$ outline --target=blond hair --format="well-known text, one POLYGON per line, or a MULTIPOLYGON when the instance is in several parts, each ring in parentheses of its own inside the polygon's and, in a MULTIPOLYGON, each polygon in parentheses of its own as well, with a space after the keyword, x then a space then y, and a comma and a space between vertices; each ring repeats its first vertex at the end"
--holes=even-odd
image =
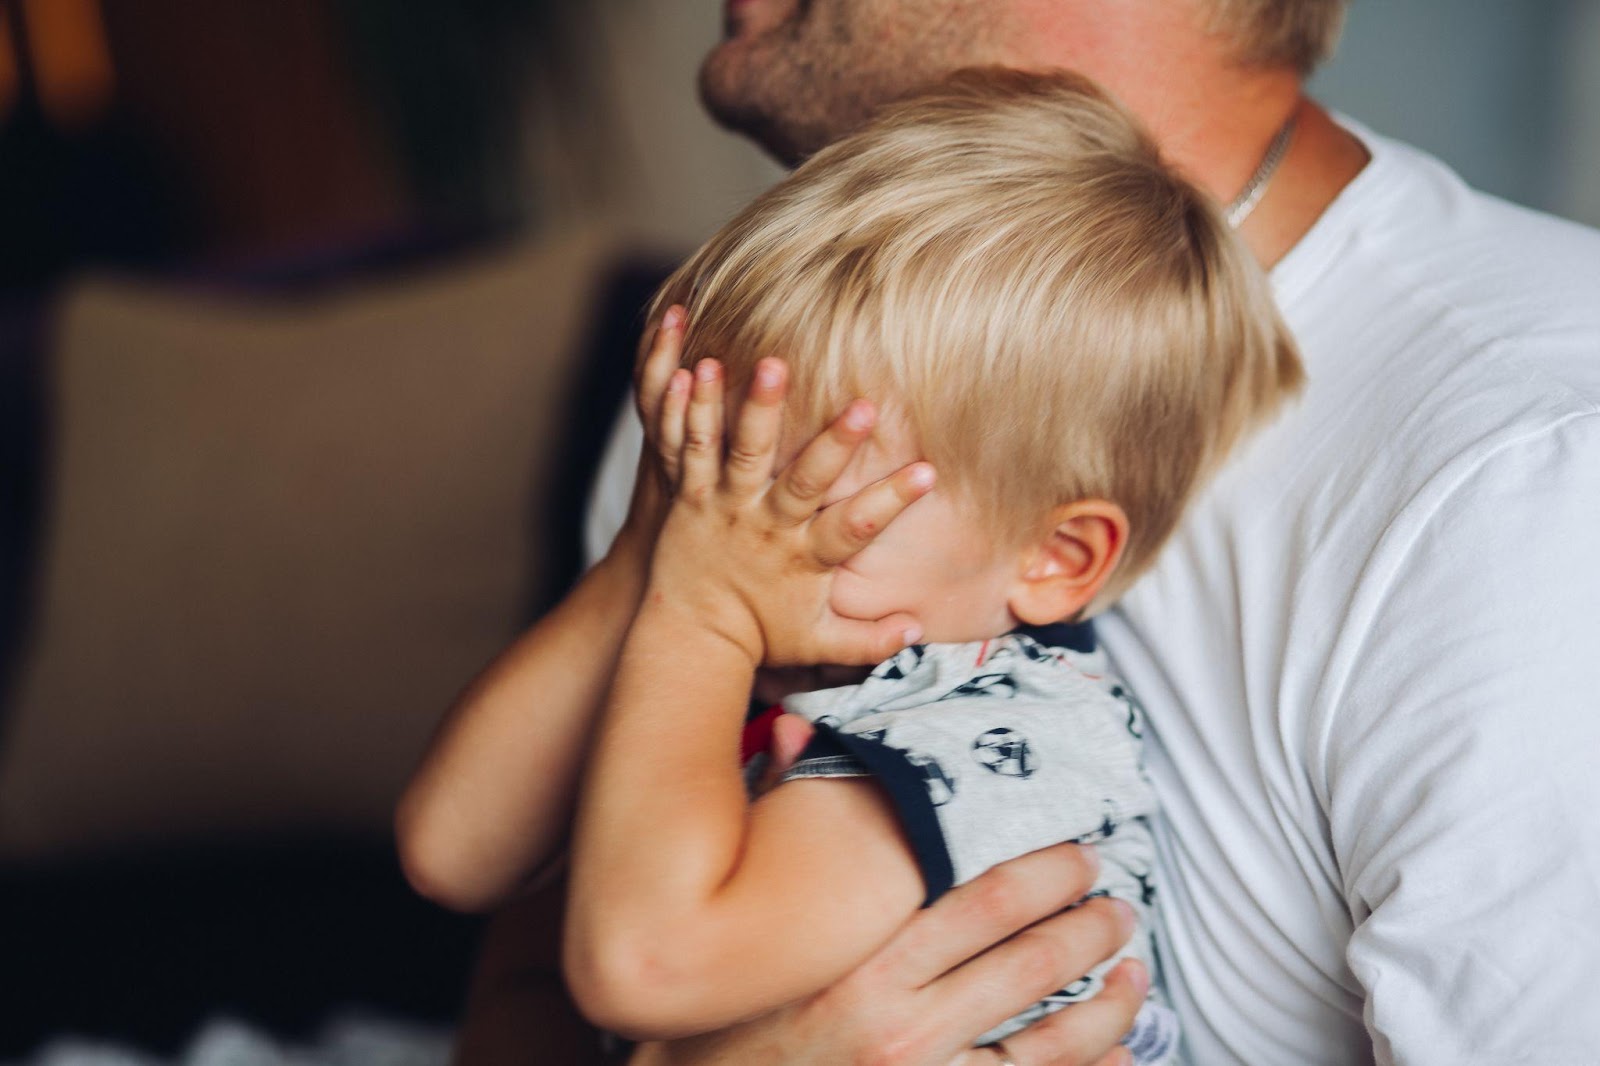
POLYGON ((723 361, 736 388, 763 356, 783 356, 792 366, 791 410, 814 429, 856 396, 870 396, 898 410, 947 490, 978 509, 996 535, 1019 542, 1037 534, 1054 506, 1099 497, 1123 507, 1131 532, 1117 571, 1095 606, 1111 601, 1153 558, 1198 484, 1247 428, 1268 416, 1301 381, 1301 367, 1261 272, 1204 194, 1168 169, 1131 117, 1080 76, 993 69, 965 71, 885 111, 860 131, 822 151, 732 220, 663 285, 655 306, 687 305, 686 365, 710 355, 723 361))
POLYGON ((1210 8, 1212 30, 1225 36, 1233 45, 1236 59, 1244 65, 1291 68, 1304 77, 1332 55, 1342 31, 1349 0, 1203 0, 1210 8))

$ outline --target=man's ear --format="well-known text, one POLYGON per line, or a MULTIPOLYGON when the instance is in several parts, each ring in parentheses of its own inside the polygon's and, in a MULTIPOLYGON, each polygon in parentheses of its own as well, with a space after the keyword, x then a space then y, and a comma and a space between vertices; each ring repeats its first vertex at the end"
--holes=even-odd
POLYGON ((1013 587, 1009 605, 1015 617, 1029 625, 1046 625, 1071 618, 1091 603, 1114 571, 1128 539, 1129 521, 1120 506, 1102 499, 1089 499, 1061 505, 1052 511, 1047 532, 1024 550, 1023 567, 1013 587))

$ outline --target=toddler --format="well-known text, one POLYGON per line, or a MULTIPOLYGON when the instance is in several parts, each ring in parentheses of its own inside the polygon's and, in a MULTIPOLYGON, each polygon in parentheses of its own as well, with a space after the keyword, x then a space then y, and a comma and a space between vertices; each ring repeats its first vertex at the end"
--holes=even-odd
MULTIPOLYGON (((1108 969, 1129 955, 1152 965, 1152 796, 1140 764, 1140 709, 1110 672, 1085 620, 1108 605, 1148 566, 1209 471, 1300 384, 1300 365, 1259 270, 1203 194, 1166 168, 1130 118, 1080 78, 999 70, 966 72, 893 108, 808 162, 732 220, 664 285, 653 312, 660 324, 638 380, 648 442, 635 501, 635 542, 653 542, 625 632, 587 657, 511 652, 464 702, 575 685, 604 706, 587 751, 579 729, 557 747, 583 769, 564 948, 569 986, 592 1021, 631 1036, 660 1038, 720 1028, 825 988, 871 955, 921 906, 999 862, 1062 841, 1096 842, 1102 867, 1095 891, 1131 906, 1137 932, 1116 958, 981 1037, 1009 1062, 1002 1040, 1049 1011, 1096 994, 1108 969), (738 760, 748 700, 760 668, 776 668, 789 687, 779 706, 816 727, 810 743, 775 786, 751 800, 738 760), (812 667, 869 663, 848 678, 812 667)), ((519 765, 514 743, 482 743, 476 764, 447 729, 452 771, 426 766, 411 806, 441 808, 439 777, 519 765)), ((1139 1064, 1172 1061, 1177 1028, 1154 992, 1127 1043, 1139 1064)), ((543 624, 546 648, 603 625, 568 602, 543 624)), ((508 834, 457 823, 480 840, 508 834)))

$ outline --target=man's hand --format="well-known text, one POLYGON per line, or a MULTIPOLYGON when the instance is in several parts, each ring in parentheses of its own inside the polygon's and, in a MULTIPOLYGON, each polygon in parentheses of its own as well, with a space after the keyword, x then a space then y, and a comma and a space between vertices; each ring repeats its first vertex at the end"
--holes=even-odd
MULTIPOLYGON (((1132 932, 1134 919, 1124 903, 1101 899, 1061 912, 1091 888, 1098 865, 1092 850, 1066 843, 1019 858, 951 891, 932 907, 917 914, 893 941, 849 976, 819 994, 771 1014, 718 1033, 638 1048, 630 1066, 724 1066, 777 1063, 787 1066, 833 1066, 863 1062, 912 1066, 994 1066, 996 1053, 970 1046, 981 1033, 1048 993, 1073 982, 1120 947, 1132 932)), ((1065 1009, 1004 1041, 1014 1060, 1027 1066, 1124 1066, 1132 1060, 1120 1044, 1145 998, 1149 978, 1139 962, 1128 960, 1112 971, 1100 996, 1065 1009)))
POLYGON ((873 540, 896 516, 933 486, 933 468, 925 462, 913 463, 843 499, 824 506, 824 500, 876 423, 874 405, 858 399, 781 470, 775 470, 788 372, 780 359, 765 359, 757 364, 747 398, 738 413, 731 443, 724 454, 724 386, 721 365, 707 358, 691 373, 680 368, 669 375, 660 404, 656 439, 668 480, 676 483, 676 495, 656 547, 646 603, 681 612, 685 625, 703 627, 734 643, 754 666, 820 663, 873 664, 921 638, 917 621, 904 613, 870 621, 845 618, 833 612, 829 602, 834 570, 873 540))

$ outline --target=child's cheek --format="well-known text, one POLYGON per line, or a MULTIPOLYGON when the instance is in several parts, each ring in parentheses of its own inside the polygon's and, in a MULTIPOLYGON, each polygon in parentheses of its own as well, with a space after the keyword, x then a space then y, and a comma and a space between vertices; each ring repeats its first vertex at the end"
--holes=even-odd
POLYGON ((891 602, 883 582, 870 580, 859 572, 849 569, 840 569, 835 572, 830 594, 830 605, 834 612, 842 616, 855 619, 874 620, 901 608, 891 602))

